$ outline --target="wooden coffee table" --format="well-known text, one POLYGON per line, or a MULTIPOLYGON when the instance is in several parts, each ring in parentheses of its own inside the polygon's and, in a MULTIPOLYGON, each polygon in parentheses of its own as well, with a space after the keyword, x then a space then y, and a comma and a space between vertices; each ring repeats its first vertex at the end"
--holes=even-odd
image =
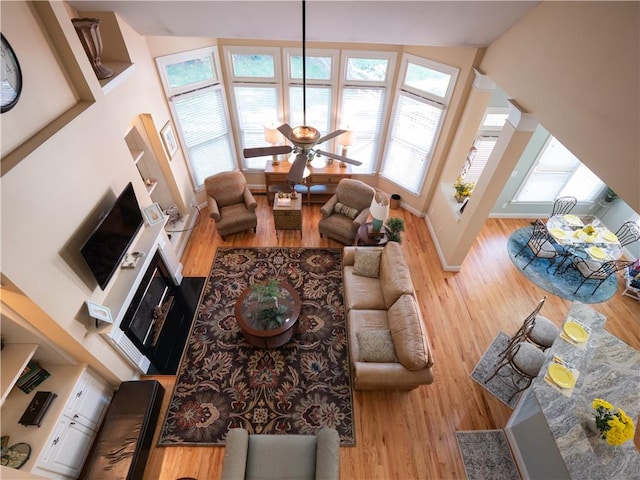
POLYGON ((388 241, 388 237, 385 230, 384 226, 382 227, 380 235, 372 236, 369 235, 369 229, 372 225, 372 222, 366 222, 359 227, 357 233, 356 242, 356 246, 362 245, 367 246, 381 246, 385 245, 388 241))
POLYGON ((254 346, 264 348, 272 348, 279 347, 290 341, 295 329, 301 310, 301 302, 298 294, 287 282, 279 281, 278 288, 277 305, 282 308, 285 321, 281 326, 273 329, 263 327, 257 319, 256 314, 262 306, 255 296, 251 286, 242 292, 235 305, 235 315, 239 326, 242 331, 247 342, 254 346))

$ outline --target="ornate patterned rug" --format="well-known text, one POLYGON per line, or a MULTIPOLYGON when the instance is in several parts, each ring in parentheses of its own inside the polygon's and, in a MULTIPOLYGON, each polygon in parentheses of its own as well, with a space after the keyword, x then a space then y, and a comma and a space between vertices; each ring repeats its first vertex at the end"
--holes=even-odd
POLYGON ((228 429, 236 427, 246 428, 250 433, 277 434, 289 433, 311 434, 323 427, 333 427, 339 432, 342 445, 354 445, 353 405, 343 295, 341 249, 297 248, 218 248, 179 368, 176 383, 158 442, 162 446, 193 444, 202 445, 224 445, 228 429), (234 311, 236 300, 245 289, 254 283, 274 278, 285 280, 297 291, 301 300, 301 313, 293 339, 282 347, 271 349, 254 347, 247 343, 236 321, 234 311))
POLYGON ((466 475, 468 480, 520 480, 520 476, 503 430, 480 430, 478 431, 457 431, 456 436, 463 461, 466 475))

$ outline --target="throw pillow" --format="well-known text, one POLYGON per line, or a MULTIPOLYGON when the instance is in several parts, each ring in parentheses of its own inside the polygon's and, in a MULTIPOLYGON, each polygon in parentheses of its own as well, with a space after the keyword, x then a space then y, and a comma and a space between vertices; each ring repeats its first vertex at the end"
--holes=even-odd
POLYGON ((359 360, 363 362, 377 362, 382 363, 397 362, 393 344, 389 330, 363 330, 356 332, 360 356, 359 354, 359 360))
POLYGON ((337 202, 334 208, 334 212, 344 215, 352 219, 355 219, 358 214, 358 210, 354 208, 349 207, 339 202, 337 202))
POLYGON ((362 247, 364 248, 356 248, 354 256, 354 268, 353 273, 356 275, 374 278, 378 278, 380 270, 380 260, 382 252, 382 249, 377 249, 362 247))

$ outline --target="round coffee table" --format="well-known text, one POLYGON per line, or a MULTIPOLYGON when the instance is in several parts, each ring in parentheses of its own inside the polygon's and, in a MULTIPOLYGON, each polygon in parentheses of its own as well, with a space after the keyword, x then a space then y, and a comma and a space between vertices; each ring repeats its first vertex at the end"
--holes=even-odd
POLYGON ((272 348, 279 347, 289 342, 293 334, 301 309, 301 301, 296 291, 286 282, 280 281, 277 286, 278 293, 275 298, 267 302, 260 300, 251 286, 242 292, 235 305, 235 315, 239 326, 242 331, 247 342, 254 346, 264 348, 272 348), (273 327, 263 320, 270 315, 261 314, 268 309, 272 315, 275 311, 284 321, 281 326, 273 327))
POLYGON ((366 222, 359 227, 357 233, 356 242, 356 246, 360 245, 369 246, 381 246, 385 245, 388 241, 388 237, 385 230, 384 225, 381 229, 380 233, 375 235, 370 235, 369 231, 372 225, 372 222, 366 222))

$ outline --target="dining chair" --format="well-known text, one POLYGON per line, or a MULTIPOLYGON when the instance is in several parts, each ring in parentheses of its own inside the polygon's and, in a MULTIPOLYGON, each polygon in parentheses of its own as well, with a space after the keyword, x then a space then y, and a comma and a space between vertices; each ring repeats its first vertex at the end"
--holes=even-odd
POLYGON ((616 236, 622 247, 635 242, 640 240, 640 226, 634 221, 628 221, 623 223, 619 229, 615 233, 616 236))
POLYGON ((611 275, 631 265, 635 261, 619 260, 612 260, 601 263, 589 260, 579 256, 571 256, 570 258, 572 265, 576 268, 583 278, 582 282, 578 286, 574 292, 575 294, 585 282, 592 280, 598 282, 592 293, 593 295, 606 279, 611 275))
POLYGON ((505 381, 510 382, 516 390, 514 392, 509 399, 509 403, 517 394, 530 386, 534 378, 536 378, 545 361, 545 354, 538 348, 530 343, 524 341, 515 343, 506 351, 501 360, 497 363, 494 371, 484 382, 486 385, 493 377, 498 376, 505 381), (511 369, 504 370, 509 365, 511 369))
POLYGON ((577 198, 570 196, 563 196, 557 198, 554 202, 552 211, 551 216, 559 215, 563 215, 569 213, 577 203, 577 198))
POLYGON ((551 346, 560 333, 560 329, 551 320, 539 314, 547 298, 546 294, 538 303, 536 307, 525 319, 521 326, 516 333, 512 335, 507 346, 500 355, 503 355, 517 343, 523 341, 527 341, 544 351, 551 346))
POLYGON ((517 257, 528 247, 533 254, 531 260, 521 269, 525 270, 533 260, 537 258, 543 258, 550 259, 551 263, 547 269, 548 270, 555 261, 557 257, 562 255, 563 253, 559 252, 554 245, 555 242, 547 230, 543 222, 538 218, 533 224, 532 234, 529 239, 521 249, 516 253, 515 257, 517 257))

